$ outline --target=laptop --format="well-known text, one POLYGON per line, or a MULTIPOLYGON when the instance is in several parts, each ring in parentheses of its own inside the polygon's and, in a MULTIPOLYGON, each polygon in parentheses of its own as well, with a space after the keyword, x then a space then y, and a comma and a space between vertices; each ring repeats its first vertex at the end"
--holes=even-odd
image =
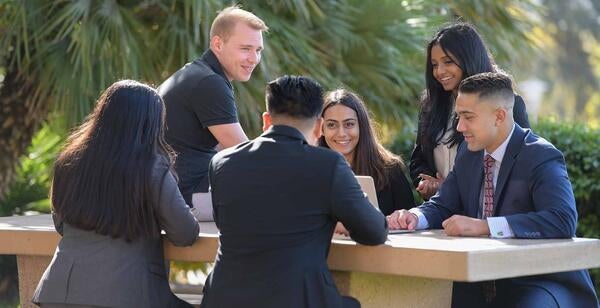
POLYGON ((376 191, 373 178, 370 176, 355 176, 362 190, 367 196, 369 201, 375 208, 379 209, 378 201, 377 198, 376 191))
MULTIPOLYGON (((360 186, 362 191, 366 194, 369 201, 373 206, 379 210, 379 208, 377 196, 373 178, 370 176, 355 176, 360 186)), ((410 233, 414 232, 414 230, 389 230, 388 233, 391 234, 395 234, 410 233)), ((349 237, 342 235, 338 234, 334 234, 334 239, 350 239, 349 237)))

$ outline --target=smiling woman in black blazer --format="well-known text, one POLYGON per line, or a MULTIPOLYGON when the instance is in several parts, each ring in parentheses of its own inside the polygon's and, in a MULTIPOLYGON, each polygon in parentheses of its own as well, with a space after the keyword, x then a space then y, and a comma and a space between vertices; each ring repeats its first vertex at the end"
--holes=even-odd
POLYGON ((411 208, 415 203, 411 185, 404 174, 405 166, 401 158, 387 150, 378 140, 373 123, 364 102, 357 94, 345 89, 337 89, 326 94, 322 114, 324 120, 323 129, 323 135, 319 140, 319 145, 341 153, 356 175, 370 176, 374 179, 379 207, 383 215, 388 215, 397 210, 411 208))
MULTIPOLYGON (((409 168, 413 183, 423 198, 427 199, 435 193, 448 173, 452 169, 458 146, 463 140, 463 135, 456 131, 456 122, 454 114, 454 102, 460 82, 467 77, 484 72, 495 72, 500 70, 495 64, 493 58, 480 35, 472 25, 465 23, 458 23, 440 29, 427 46, 427 58, 425 75, 426 87, 421 102, 416 143, 412 153, 409 168)), ((530 127, 524 102, 520 95, 515 95, 515 103, 513 109, 513 115, 516 123, 525 129, 530 127)))
POLYGON ((199 226, 179 192, 172 169, 173 156, 170 147, 164 142, 164 105, 162 99, 153 88, 131 80, 124 80, 113 84, 102 94, 92 114, 69 138, 55 165, 51 196, 54 222, 57 230, 62 236, 53 259, 40 281, 34 295, 33 302, 43 307, 185 307, 190 305, 176 298, 168 286, 160 229, 165 231, 167 238, 177 246, 190 245, 198 238, 199 226))

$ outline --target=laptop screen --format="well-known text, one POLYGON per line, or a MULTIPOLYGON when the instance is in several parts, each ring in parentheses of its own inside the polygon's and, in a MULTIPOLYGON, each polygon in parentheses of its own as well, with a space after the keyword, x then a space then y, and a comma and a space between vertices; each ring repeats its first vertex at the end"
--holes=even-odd
POLYGON ((379 210, 377 197, 373 178, 369 176, 355 176, 363 192, 367 195, 368 199, 372 205, 378 209, 379 210))

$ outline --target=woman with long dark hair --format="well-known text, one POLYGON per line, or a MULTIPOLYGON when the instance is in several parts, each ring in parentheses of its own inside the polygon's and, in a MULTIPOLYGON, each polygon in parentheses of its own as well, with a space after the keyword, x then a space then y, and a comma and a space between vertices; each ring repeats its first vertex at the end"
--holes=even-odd
POLYGON ((401 158, 385 149, 379 142, 374 131, 373 125, 365 105, 358 95, 344 89, 338 89, 326 94, 322 115, 324 119, 323 134, 319 141, 320 146, 329 148, 342 154, 356 175, 364 175, 373 177, 376 189, 379 208, 384 215, 388 215, 399 209, 409 209, 415 205, 410 183, 405 176, 403 171, 405 167, 401 158))
POLYGON ((164 140, 164 127, 165 109, 162 99, 153 88, 135 81, 123 80, 113 84, 101 95, 93 112, 86 120, 68 139, 65 147, 55 162, 51 194, 53 217, 56 229, 62 236, 52 261, 42 277, 34 295, 33 302, 43 307, 170 307, 189 306, 171 292, 168 282, 162 245, 161 230, 165 231, 167 238, 177 246, 192 245, 198 237, 199 226, 178 190, 172 167, 174 157, 173 152, 164 140))
MULTIPOLYGON (((426 87, 421 102, 417 138, 410 162, 410 174, 414 185, 423 198, 427 199, 435 193, 453 166, 458 146, 463 140, 463 135, 456 131, 457 122, 454 113, 454 102, 460 82, 467 77, 484 72, 495 72, 499 70, 495 64, 493 58, 480 35, 472 25, 465 23, 458 23, 443 28, 437 32, 427 46, 427 58, 425 75, 426 87)), ((530 127, 524 102, 520 96, 516 95, 513 111, 514 118, 517 124, 525 128, 530 127)))

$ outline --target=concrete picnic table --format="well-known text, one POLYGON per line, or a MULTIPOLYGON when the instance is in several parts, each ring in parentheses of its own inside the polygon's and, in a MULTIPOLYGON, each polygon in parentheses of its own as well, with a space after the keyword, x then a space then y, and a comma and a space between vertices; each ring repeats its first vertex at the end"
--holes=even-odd
MULTIPOLYGON (((479 281, 600 267, 600 240, 584 238, 534 240, 449 237, 441 229, 393 235, 389 235, 386 244, 373 247, 360 245, 350 240, 333 238, 328 261, 338 288, 342 294, 350 295, 359 299, 363 307, 450 307, 452 281, 479 281)), ((43 272, 51 260, 60 238, 53 225, 50 215, 0 217, 0 254, 17 256, 20 298, 22 307, 35 307, 31 303, 31 297, 43 272)), ((218 245, 218 231, 214 223, 200 223, 199 239, 192 247, 176 247, 165 240, 165 258, 180 261, 214 261, 218 245)))

